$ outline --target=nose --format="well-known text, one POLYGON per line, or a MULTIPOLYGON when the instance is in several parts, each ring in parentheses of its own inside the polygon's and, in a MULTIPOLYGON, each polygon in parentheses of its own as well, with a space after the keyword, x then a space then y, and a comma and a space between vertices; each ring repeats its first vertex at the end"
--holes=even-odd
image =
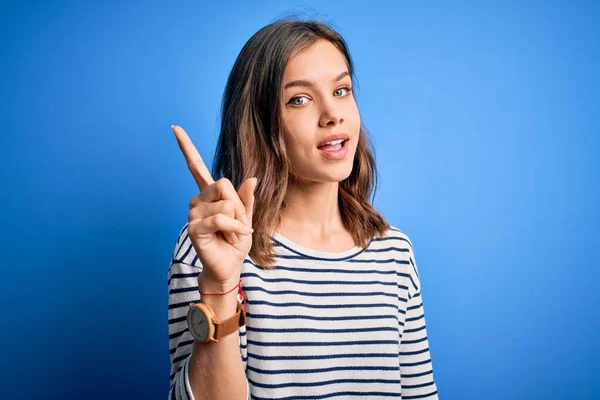
POLYGON ((319 125, 322 127, 331 126, 335 126, 339 124, 343 123, 344 120, 342 116, 342 112, 340 106, 335 104, 335 99, 325 101, 322 105, 321 115, 319 121, 319 125))

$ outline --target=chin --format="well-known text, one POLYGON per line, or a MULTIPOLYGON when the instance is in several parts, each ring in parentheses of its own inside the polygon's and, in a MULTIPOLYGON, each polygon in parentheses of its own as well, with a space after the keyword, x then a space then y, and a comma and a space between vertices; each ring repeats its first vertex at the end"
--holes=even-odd
POLYGON ((323 182, 341 182, 347 179, 351 175, 352 169, 352 165, 349 166, 341 165, 336 168, 331 166, 331 170, 325 174, 321 173, 319 177, 318 181, 323 182))
POLYGON ((300 177, 296 176, 293 176, 292 181, 298 183, 302 182, 306 184, 315 183, 326 183, 341 182, 348 178, 352 172, 352 168, 343 168, 342 169, 340 165, 336 171, 333 166, 330 171, 313 171, 313 173, 308 176, 305 175, 300 177))

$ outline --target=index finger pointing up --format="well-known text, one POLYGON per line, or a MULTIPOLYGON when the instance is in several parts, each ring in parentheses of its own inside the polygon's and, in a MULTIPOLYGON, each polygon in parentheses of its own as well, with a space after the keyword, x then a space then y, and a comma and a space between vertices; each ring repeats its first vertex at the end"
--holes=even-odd
POLYGON ((186 160, 188 167, 201 191, 206 187, 214 183, 214 181, 209 171, 203 161, 199 153, 193 144, 190 138, 185 131, 181 127, 173 125, 172 128, 177 140, 179 146, 186 160))

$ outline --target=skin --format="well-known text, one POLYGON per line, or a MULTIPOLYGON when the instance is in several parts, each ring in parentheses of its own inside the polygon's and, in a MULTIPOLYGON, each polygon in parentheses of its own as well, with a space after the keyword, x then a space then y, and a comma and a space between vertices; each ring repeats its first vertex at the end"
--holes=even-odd
POLYGON ((339 77, 348 70, 345 57, 331 42, 320 40, 313 45, 293 55, 290 59, 284 73, 284 87, 291 82, 305 80, 313 85, 294 85, 283 90, 283 116, 288 128, 286 139, 287 153, 295 169, 295 174, 292 178, 286 194, 286 208, 282 214, 279 232, 299 244, 312 249, 333 252, 343 251, 355 246, 350 233, 344 228, 338 204, 339 183, 351 174, 360 130, 360 116, 352 90, 352 81, 349 75, 339 77), (329 160, 316 147, 327 135, 345 132, 349 136, 348 153, 343 160, 329 160))

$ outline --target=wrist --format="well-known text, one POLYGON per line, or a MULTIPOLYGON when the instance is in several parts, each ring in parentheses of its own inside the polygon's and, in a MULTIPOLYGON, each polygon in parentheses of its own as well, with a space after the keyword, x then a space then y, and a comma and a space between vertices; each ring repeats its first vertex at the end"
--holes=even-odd
POLYGON ((200 292, 203 293, 218 295, 228 295, 236 291, 240 282, 240 277, 232 278, 226 281, 216 281, 201 273, 198 277, 198 287, 200 292))
POLYGON ((199 279, 200 302, 206 304, 212 308, 215 313, 217 318, 221 320, 225 320, 234 315, 237 311, 238 295, 240 281, 238 277, 237 282, 228 284, 218 283, 204 279, 199 279))

